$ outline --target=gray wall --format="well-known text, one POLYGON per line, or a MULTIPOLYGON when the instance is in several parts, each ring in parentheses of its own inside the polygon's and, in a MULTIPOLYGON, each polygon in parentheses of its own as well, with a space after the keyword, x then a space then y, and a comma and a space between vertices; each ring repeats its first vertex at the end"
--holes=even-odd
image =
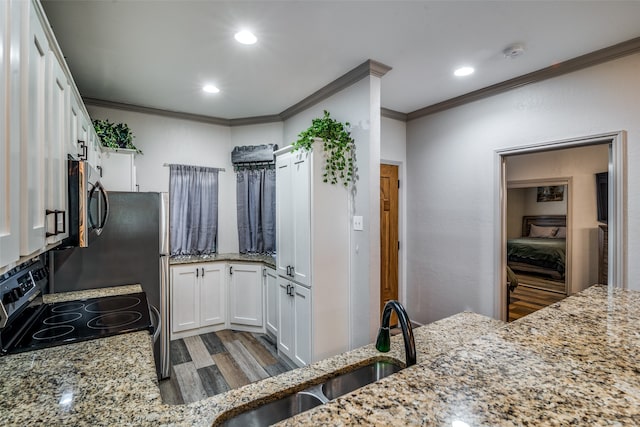
POLYGON ((628 144, 627 215, 628 287, 640 290, 640 265, 631 261, 640 258, 640 222, 632 219, 640 217, 640 107, 637 94, 640 90, 640 53, 614 61, 545 81, 409 122, 407 128, 408 245, 407 302, 413 317, 422 322, 433 321, 466 309, 498 318, 499 284, 500 278, 494 267, 496 263, 494 245, 500 228, 494 223, 494 214, 499 202, 495 200, 498 166, 495 159, 495 150, 626 130, 628 144))

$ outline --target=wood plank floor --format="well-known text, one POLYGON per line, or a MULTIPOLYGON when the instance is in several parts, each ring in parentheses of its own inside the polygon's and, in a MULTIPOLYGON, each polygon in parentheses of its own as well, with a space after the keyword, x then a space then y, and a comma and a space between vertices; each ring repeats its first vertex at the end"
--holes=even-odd
POLYGON ((518 278, 519 284, 522 285, 543 290, 565 294, 566 294, 566 286, 564 280, 555 280, 543 275, 530 274, 521 272, 517 272, 515 273, 518 278))
POLYGON ((171 359, 172 365, 171 378, 160 382, 160 389, 163 401, 168 404, 184 404, 193 402, 272 376, 294 369, 292 362, 278 356, 275 345, 267 335, 227 330, 215 332, 171 341, 171 359))
POLYGON ((511 297, 509 308, 509 321, 513 321, 559 301, 567 297, 567 295, 556 292, 548 291, 521 285, 519 285, 511 294, 510 299, 511 297))

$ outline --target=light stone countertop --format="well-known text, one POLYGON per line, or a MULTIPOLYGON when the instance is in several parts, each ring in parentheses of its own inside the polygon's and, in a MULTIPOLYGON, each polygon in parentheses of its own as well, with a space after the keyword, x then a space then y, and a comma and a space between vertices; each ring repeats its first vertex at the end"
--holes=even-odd
POLYGON ((259 254, 222 253, 218 254, 212 255, 198 255, 172 256, 170 260, 170 265, 176 265, 196 263, 220 261, 233 262, 256 262, 265 264, 268 267, 275 268, 275 257, 267 255, 259 254))
MULTIPOLYGON (((640 293, 595 287, 508 325, 473 313, 462 313, 414 330, 419 364, 387 378, 285 421, 282 425, 347 425, 354 424, 451 426, 454 421, 462 421, 471 426, 562 425, 640 425, 640 293)), ((159 396, 148 331, 123 335, 0 358, 0 425, 210 425, 225 418, 219 416, 229 410, 237 411, 322 382, 339 371, 379 358, 405 361, 401 335, 392 338, 392 351, 382 354, 370 345, 188 405, 165 406, 159 396)))

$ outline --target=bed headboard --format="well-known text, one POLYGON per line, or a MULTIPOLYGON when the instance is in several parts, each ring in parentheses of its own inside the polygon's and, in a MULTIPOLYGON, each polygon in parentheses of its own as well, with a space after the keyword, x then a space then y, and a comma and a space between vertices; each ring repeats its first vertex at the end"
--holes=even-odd
POLYGON ((566 215, 539 215, 537 216, 523 216, 522 231, 522 236, 525 237, 529 235, 530 228, 531 224, 539 226, 550 227, 566 227, 566 215))

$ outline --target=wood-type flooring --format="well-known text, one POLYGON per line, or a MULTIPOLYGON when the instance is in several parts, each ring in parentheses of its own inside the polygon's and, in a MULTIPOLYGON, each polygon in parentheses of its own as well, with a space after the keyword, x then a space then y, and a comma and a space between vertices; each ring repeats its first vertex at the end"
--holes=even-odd
POLYGON ((168 404, 184 404, 194 402, 268 377, 277 375, 295 368, 292 362, 278 356, 275 344, 266 335, 228 330, 189 337, 172 341, 170 350, 172 366, 171 378, 160 382, 160 389, 163 401, 168 404))
POLYGON ((549 291, 533 288, 526 286, 520 285, 510 294, 509 317, 509 321, 513 321, 550 305, 567 297, 567 295, 556 292, 549 291))

